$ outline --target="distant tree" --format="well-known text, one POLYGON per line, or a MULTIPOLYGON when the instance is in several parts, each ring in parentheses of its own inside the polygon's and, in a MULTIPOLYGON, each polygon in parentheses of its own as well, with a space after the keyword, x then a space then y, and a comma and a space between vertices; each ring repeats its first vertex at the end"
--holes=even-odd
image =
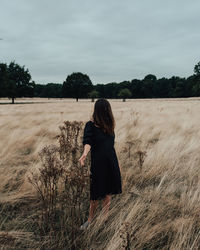
POLYGON ((188 97, 192 97, 195 96, 195 93, 193 88, 195 84, 195 78, 197 78, 197 76, 195 75, 191 75, 193 76, 189 76, 186 80, 186 89, 188 90, 186 90, 188 94, 188 97))
POLYGON ((6 90, 8 79, 8 77, 7 64, 3 63, 0 63, 0 97, 6 97, 6 90))
POLYGON ((78 72, 74 73, 73 73, 67 77, 65 81, 63 82, 62 91, 62 95, 63 97, 67 97, 76 98, 76 100, 77 102, 79 98, 87 98, 88 96, 88 92, 90 92, 93 88, 92 82, 91 81, 88 75, 78 72))
POLYGON ((177 83, 180 82, 181 82, 181 78, 177 76, 172 76, 172 77, 168 79, 168 81, 171 87, 169 94, 169 97, 172 98, 177 97, 177 92, 178 92, 180 93, 178 89, 179 89, 180 89, 180 85, 181 85, 180 83, 178 88, 177 87, 177 83), (176 92, 175 90, 176 88, 176 92))
POLYGON ((44 89, 43 92, 44 97, 53 98, 60 98, 62 94, 62 84, 51 83, 47 83, 49 84, 46 84, 44 89))
POLYGON ((182 97, 186 97, 187 95, 187 89, 186 80, 185 78, 181 78, 177 76, 174 76, 169 79, 168 80, 171 86, 171 88, 170 92, 169 97, 177 98, 182 97))
POLYGON ((199 97, 200 95, 200 75, 194 75, 190 76, 187 80, 187 84, 190 91, 190 96, 192 96, 199 97))
POLYGON ((34 90, 34 96, 36 97, 53 98, 61 98, 62 96, 62 84, 56 83, 47 83, 46 85, 44 84, 36 84, 34 90))
POLYGON ((88 93, 88 97, 92 98, 92 102, 94 102, 94 99, 99 97, 99 92, 95 90, 92 90, 92 91, 88 93))
POLYGON ((123 98, 123 102, 125 102, 126 98, 132 97, 131 96, 131 91, 129 89, 125 88, 126 89, 121 89, 118 94, 119 97, 122 98, 123 98))
POLYGON ((45 94, 45 89, 46 85, 42 84, 36 84, 34 88, 34 96, 37 97, 46 97, 45 94))
POLYGON ((129 89, 130 87, 130 83, 131 85, 130 81, 123 81, 119 83, 119 85, 120 89, 124 89, 125 88, 129 89))
POLYGON ((160 98, 168 98, 170 94, 171 90, 171 86, 170 81, 166 78, 160 78, 162 79, 158 79, 154 85, 154 96, 160 98))
POLYGON ((142 82, 142 89, 141 87, 142 93, 144 98, 151 98, 155 97, 154 92, 154 87, 156 83, 157 79, 155 75, 149 74, 145 76, 142 82))
POLYGON ((113 82, 105 84, 104 88, 104 92, 105 96, 103 97, 108 98, 116 98, 119 91, 119 84, 115 82, 113 82))
POLYGON ((193 90, 194 96, 200 97, 200 79, 198 79, 198 80, 194 86, 193 85, 193 90))
POLYGON ((194 74, 196 75, 200 75, 200 62, 199 62, 195 65, 194 70, 194 74))
POLYGON ((132 97, 135 98, 141 98, 142 96, 142 81, 137 79, 133 79, 130 84, 130 90, 132 94, 132 97))
POLYGON ((174 97, 185 97, 185 84, 184 80, 181 79, 181 80, 176 83, 176 86, 174 90, 174 97))
POLYGON ((95 85, 94 86, 94 90, 96 90, 99 94, 99 96, 97 97, 105 98, 105 84, 97 84, 95 85))
POLYGON ((12 104, 14 104, 14 99, 17 97, 33 97, 34 93, 35 82, 33 81, 31 81, 31 76, 28 69, 25 69, 24 66, 19 66, 21 65, 14 63, 16 62, 11 62, 8 67, 7 73, 8 71, 8 77, 6 89, 6 96, 12 99, 12 104))
POLYGON ((145 76, 144 79, 145 81, 149 81, 154 82, 158 79, 157 78, 156 76, 152 74, 149 74, 145 76))

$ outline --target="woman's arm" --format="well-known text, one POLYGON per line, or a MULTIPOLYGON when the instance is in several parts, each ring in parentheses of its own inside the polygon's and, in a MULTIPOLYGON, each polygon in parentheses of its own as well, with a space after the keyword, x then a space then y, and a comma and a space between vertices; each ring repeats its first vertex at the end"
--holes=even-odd
POLYGON ((90 151, 91 147, 89 144, 85 144, 84 147, 84 151, 81 157, 80 157, 79 161, 81 164, 81 166, 84 166, 84 162, 89 151, 90 151))

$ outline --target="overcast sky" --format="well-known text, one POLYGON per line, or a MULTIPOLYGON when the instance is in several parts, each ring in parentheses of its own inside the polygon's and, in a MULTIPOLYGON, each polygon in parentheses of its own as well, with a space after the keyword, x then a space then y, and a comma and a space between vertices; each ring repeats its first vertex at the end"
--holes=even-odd
POLYGON ((62 83, 68 75, 74 72, 80 72, 88 74, 93 84, 124 81, 122 80, 142 79, 149 73, 155 74, 158 78, 176 76, 186 77, 192 74, 194 66, 200 59, 200 0, 126 0, 56 0, 0 0, 0 39, 0 61, 8 63, 13 60, 29 69, 33 80, 37 83, 45 84, 49 82, 62 83))

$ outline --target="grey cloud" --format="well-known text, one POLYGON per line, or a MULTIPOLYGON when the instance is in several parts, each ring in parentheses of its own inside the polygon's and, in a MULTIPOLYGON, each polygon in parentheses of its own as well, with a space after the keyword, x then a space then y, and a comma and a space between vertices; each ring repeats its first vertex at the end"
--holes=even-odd
POLYGON ((88 74, 94 83, 104 83, 115 81, 130 80, 134 78, 142 78, 149 73, 155 74, 159 77, 169 77, 173 75, 188 76, 193 73, 193 67, 200 59, 198 54, 200 41, 198 26, 200 20, 199 13, 200 4, 198 0, 189 1, 185 0, 164 1, 156 0, 128 0, 124 1, 116 0, 101 1, 87 0, 61 0, 57 1, 37 0, 1 0, 0 19, 0 35, 4 40, 0 41, 0 60, 6 62, 13 60, 29 68, 33 79, 38 83, 57 82, 63 82, 67 75, 79 71, 88 74))

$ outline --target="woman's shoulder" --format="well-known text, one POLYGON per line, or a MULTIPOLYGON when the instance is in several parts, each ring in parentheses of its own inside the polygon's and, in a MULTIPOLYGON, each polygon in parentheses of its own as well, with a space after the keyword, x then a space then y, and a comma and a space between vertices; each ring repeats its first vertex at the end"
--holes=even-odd
POLYGON ((95 124, 93 120, 89 120, 88 123, 89 124, 97 128, 101 128, 95 124))
POLYGON ((89 120, 85 123, 88 124, 94 124, 92 120, 89 120))
POLYGON ((93 120, 91 119, 92 120, 88 120, 86 124, 88 124, 96 126, 93 120))
POLYGON ((92 127, 94 125, 92 121, 90 120, 88 120, 85 124, 85 126, 92 127))

